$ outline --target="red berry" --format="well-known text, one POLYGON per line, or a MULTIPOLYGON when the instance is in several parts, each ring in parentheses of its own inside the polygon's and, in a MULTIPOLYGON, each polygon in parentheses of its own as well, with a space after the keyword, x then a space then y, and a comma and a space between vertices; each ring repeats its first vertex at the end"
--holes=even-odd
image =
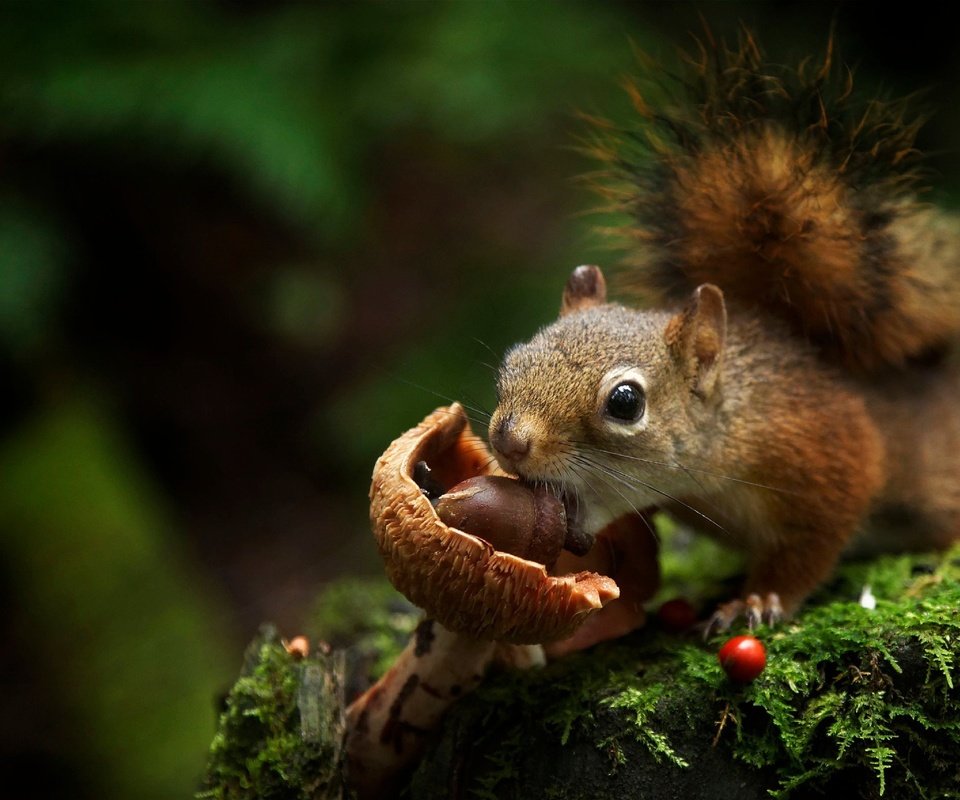
POLYGON ((693 626, 697 620, 697 613, 691 604, 683 598, 675 598, 662 604, 657 612, 657 616, 663 628, 668 631, 676 633, 684 631, 693 626))
POLYGON ((751 636, 737 636, 726 642, 718 652, 718 660, 729 678, 733 681, 740 683, 747 683, 755 679, 764 669, 766 662, 766 655, 764 646, 761 641, 751 636))

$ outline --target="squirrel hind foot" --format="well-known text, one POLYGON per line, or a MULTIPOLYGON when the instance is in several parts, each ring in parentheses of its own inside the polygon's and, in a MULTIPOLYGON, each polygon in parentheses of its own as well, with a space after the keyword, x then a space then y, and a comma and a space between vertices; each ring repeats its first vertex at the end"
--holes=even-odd
POLYGON ((770 592, 763 595, 753 593, 742 599, 735 599, 719 605, 704 626, 704 641, 715 635, 726 632, 738 618, 743 617, 751 631, 762 623, 772 627, 784 619, 784 611, 778 593, 770 592))

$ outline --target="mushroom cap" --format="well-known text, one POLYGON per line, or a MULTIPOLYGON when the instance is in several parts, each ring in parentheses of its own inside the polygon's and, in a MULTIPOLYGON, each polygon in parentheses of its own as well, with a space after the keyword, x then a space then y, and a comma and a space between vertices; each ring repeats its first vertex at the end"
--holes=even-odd
POLYGON ((550 577, 544 565, 496 550, 487 541, 444 524, 412 476, 415 464, 424 460, 443 486, 449 487, 475 475, 496 474, 494 460, 482 439, 472 432, 462 406, 458 404, 439 408, 393 442, 375 464, 370 492, 372 525, 388 578, 401 593, 449 630, 482 639, 522 643, 541 643, 569 637, 591 614, 619 596, 619 588, 611 578, 592 572, 550 577))

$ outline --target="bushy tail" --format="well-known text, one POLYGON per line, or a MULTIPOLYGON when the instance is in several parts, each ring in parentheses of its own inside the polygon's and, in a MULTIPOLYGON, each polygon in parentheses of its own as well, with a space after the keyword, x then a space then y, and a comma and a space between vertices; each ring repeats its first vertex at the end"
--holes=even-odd
POLYGON ((823 62, 790 69, 767 64, 751 36, 745 32, 734 51, 707 38, 679 81, 683 96, 675 104, 654 110, 634 83, 629 88, 643 123, 639 131, 602 130, 594 143, 615 181, 602 181, 605 193, 632 216, 629 279, 637 292, 658 303, 684 299, 692 288, 704 282, 717 283, 737 304, 762 307, 786 319, 797 331, 850 368, 862 371, 903 364, 940 352, 960 335, 960 219, 918 202, 921 185, 920 157, 913 144, 924 119, 914 113, 912 100, 858 102, 853 95, 851 72, 834 67, 832 41, 823 62))

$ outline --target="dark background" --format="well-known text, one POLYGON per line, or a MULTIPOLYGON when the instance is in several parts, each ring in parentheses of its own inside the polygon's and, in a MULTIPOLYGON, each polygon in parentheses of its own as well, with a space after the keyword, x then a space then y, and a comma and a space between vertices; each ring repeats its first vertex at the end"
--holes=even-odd
POLYGON ((901 94, 923 88, 934 117, 922 135, 941 203, 957 200, 958 48, 946 5, 884 8, 872 3, 364 3, 100 2, 0 3, 0 602, 2 609, 0 764, 32 786, 30 796, 162 798, 190 794, 214 729, 214 699, 234 677, 244 644, 264 619, 275 620, 288 635, 298 632, 317 592, 336 576, 382 573, 367 525, 366 492, 372 463, 389 441, 449 397, 491 409, 494 365, 503 349, 552 318, 570 267, 617 260, 586 213, 598 202, 575 178, 593 167, 573 145, 586 129, 577 111, 630 121, 620 78, 636 71, 633 47, 671 63, 705 16, 716 35, 735 39, 740 20, 754 28, 772 60, 787 62, 822 53, 832 22, 862 92, 901 94))

